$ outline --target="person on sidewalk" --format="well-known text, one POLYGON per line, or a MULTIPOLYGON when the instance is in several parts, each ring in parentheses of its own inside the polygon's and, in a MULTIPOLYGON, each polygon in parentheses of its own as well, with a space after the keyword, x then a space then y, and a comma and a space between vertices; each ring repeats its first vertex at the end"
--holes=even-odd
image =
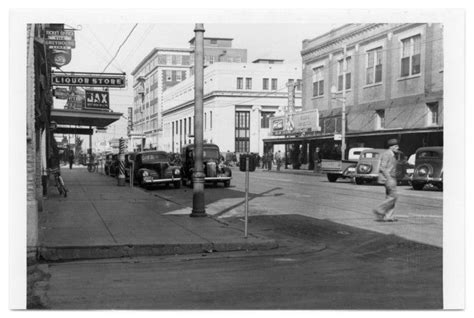
POLYGON ((70 169, 72 169, 73 164, 74 160, 74 152, 71 150, 69 150, 69 154, 68 158, 69 164, 70 169))
POLYGON ((269 150, 267 154, 267 165, 268 171, 271 171, 272 169, 272 165, 274 158, 274 156, 271 150, 269 150))
POLYGON ((280 171, 281 166, 282 162, 282 155, 280 150, 277 150, 279 151, 275 154, 275 158, 277 167, 277 171, 280 171))
POLYGON ((389 222, 398 221, 393 216, 396 201, 398 197, 397 192, 397 187, 396 170, 397 162, 394 154, 399 150, 398 139, 391 139, 387 141, 388 150, 382 153, 379 171, 379 181, 380 183, 384 182, 386 193, 386 199, 377 207, 373 211, 377 218, 377 220, 389 222))

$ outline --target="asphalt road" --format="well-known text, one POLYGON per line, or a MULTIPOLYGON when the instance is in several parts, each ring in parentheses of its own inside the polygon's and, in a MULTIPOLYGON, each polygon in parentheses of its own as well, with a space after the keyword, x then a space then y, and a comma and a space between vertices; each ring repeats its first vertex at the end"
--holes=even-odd
MULTIPOLYGON (((392 235, 387 235, 297 215, 278 215, 274 216, 256 216, 251 221, 252 230, 280 240, 280 248, 270 251, 219 253, 180 256, 152 257, 43 264, 39 268, 46 279, 38 284, 44 288, 43 306, 52 309, 441 309, 443 305, 442 294, 442 249, 408 241, 392 235)), ((241 222, 239 218, 228 218, 228 222, 236 224, 241 222)))
MULTIPOLYGON (((210 253, 195 255, 135 258, 41 264, 30 268, 29 276, 37 279, 35 296, 30 302, 30 308, 73 309, 439 309, 443 308, 442 221, 442 191, 415 191, 406 186, 399 187, 400 197, 397 207, 398 223, 376 223, 370 210, 384 198, 384 187, 373 185, 357 185, 346 182, 329 183, 324 177, 307 176, 258 171, 251 174, 249 232, 279 240, 280 248, 269 251, 223 253, 210 253)), ((231 188, 208 186, 205 191, 206 211, 235 227, 242 227, 244 175, 235 170, 231 188)), ((190 214, 193 191, 185 187, 179 189, 159 187, 150 190, 158 200, 167 200, 174 214, 190 214)))

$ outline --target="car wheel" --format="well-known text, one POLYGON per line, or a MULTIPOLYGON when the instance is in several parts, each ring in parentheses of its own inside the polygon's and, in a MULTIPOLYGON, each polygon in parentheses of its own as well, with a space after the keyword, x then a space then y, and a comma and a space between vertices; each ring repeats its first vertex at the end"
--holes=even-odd
POLYGON ((327 174, 327 178, 329 182, 336 182, 336 181, 338 178, 338 176, 334 174, 327 174))
POLYGON ((364 180, 361 178, 356 177, 355 179, 355 183, 358 185, 360 185, 364 183, 364 180))
POLYGON ((413 183, 412 181, 412 186, 414 190, 422 190, 424 188, 425 184, 421 183, 413 183))
POLYGON ((224 187, 229 187, 230 185, 230 180, 226 181, 224 181, 224 187))
POLYGON ((174 187, 174 188, 179 189, 181 186, 181 182, 180 181, 176 181, 173 183, 174 187))

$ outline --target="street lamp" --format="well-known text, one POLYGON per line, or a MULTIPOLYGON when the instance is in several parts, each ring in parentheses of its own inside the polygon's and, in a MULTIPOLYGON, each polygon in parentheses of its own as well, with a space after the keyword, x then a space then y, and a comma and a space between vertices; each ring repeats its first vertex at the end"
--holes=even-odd
POLYGON ((337 89, 335 85, 332 85, 331 90, 332 98, 342 102, 342 106, 341 135, 341 160, 345 160, 346 142, 345 138, 346 132, 346 82, 347 60, 346 62, 347 47, 344 45, 343 52, 342 87, 342 98, 336 98, 337 89))

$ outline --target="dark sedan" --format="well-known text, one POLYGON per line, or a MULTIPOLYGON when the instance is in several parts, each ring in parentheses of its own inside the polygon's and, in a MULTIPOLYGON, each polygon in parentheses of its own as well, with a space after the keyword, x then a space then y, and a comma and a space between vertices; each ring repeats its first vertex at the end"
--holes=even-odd
POLYGON ((135 155, 134 162, 134 182, 135 182, 144 187, 160 184, 167 184, 165 185, 173 184, 175 188, 180 188, 181 182, 181 167, 170 163, 169 155, 163 151, 147 151, 143 152, 140 152, 135 155))
POLYGON ((443 147, 421 147, 416 152, 415 166, 413 175, 411 181, 413 189, 418 190, 422 190, 426 184, 430 184, 435 186, 440 189, 443 189, 443 147))

